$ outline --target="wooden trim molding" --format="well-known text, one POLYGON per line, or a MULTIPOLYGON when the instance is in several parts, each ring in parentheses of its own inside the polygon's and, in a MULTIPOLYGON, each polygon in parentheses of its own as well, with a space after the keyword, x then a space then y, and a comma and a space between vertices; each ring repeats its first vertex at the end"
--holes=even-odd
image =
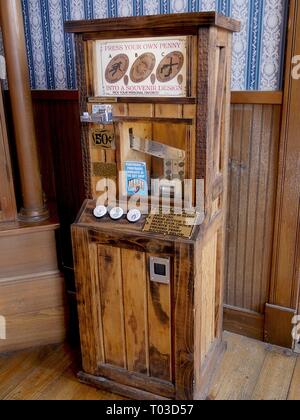
MULTIPOLYGON (((251 104, 274 105, 281 105, 283 101, 283 92, 281 91, 240 91, 231 91, 231 104, 251 104)), ((79 101, 78 90, 32 90, 32 99, 35 101, 79 101)), ((143 102, 143 98, 137 98, 133 98, 134 103, 138 99, 138 102, 143 102)), ((122 98, 120 98, 120 102, 122 102, 122 98)))
POLYGON ((175 27, 177 32, 186 31, 198 31, 198 26, 210 26, 212 25, 235 32, 239 32, 241 26, 239 21, 226 17, 215 12, 206 12, 204 13, 195 13, 173 14, 165 15, 164 20, 162 15, 148 16, 143 16, 138 19, 132 17, 94 20, 92 26, 90 21, 85 20, 81 21, 70 21, 65 23, 65 31, 73 33, 96 33, 100 37, 106 33, 115 37, 117 32, 121 32, 130 36, 133 31, 139 31, 140 36, 142 30, 146 34, 149 29, 156 31, 163 30, 165 33, 173 31, 175 27))
POLYGON ((283 101, 283 92, 281 91, 233 91, 231 97, 231 104, 251 104, 272 105, 281 105, 283 101))

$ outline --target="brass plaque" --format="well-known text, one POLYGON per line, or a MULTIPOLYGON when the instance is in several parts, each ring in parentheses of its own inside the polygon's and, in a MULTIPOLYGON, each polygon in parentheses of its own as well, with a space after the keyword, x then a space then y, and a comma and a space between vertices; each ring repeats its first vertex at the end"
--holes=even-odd
POLYGON ((170 214, 163 214, 161 208, 158 214, 150 214, 147 218, 143 230, 145 232, 159 233, 160 234, 190 239, 193 233, 194 228, 197 222, 198 217, 197 213, 187 213, 183 212, 180 214, 175 214, 173 210, 170 210, 170 214))
POLYGON ((111 125, 110 127, 106 127, 102 129, 100 128, 95 128, 91 130, 92 141, 93 147, 105 149, 115 149, 115 137, 114 133, 113 128, 111 125))
POLYGON ((114 163, 94 162, 93 163, 93 176, 107 178, 115 178, 117 175, 117 165, 114 163))

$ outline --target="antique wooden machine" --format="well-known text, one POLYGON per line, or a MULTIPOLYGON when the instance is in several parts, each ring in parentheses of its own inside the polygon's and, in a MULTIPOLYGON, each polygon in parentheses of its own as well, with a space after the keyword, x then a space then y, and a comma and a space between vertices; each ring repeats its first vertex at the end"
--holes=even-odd
POLYGON ((72 229, 83 364, 79 377, 83 382, 136 399, 204 399, 211 379, 224 348, 222 341, 222 313, 229 126, 231 53, 232 32, 239 30, 239 22, 211 12, 200 13, 71 22, 65 24, 66 31, 75 33, 82 128, 82 141, 87 199, 72 229))

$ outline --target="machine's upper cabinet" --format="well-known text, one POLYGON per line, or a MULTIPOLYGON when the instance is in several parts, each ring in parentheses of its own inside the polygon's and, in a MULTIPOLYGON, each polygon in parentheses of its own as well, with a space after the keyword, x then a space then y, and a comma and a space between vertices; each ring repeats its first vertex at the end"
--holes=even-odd
POLYGON ((222 190, 222 174, 225 154, 223 139, 226 135, 226 116, 230 79, 231 32, 239 30, 239 22, 210 12, 102 20, 96 21, 68 22, 64 25, 67 31, 76 33, 77 67, 80 95, 82 127, 87 195, 97 197, 106 180, 116 179, 121 197, 127 198, 133 195, 149 196, 154 195, 174 197, 176 186, 181 185, 183 199, 193 207, 197 202, 197 180, 205 180, 206 206, 217 197, 218 191, 222 190), (149 179, 159 181, 151 184, 149 179))

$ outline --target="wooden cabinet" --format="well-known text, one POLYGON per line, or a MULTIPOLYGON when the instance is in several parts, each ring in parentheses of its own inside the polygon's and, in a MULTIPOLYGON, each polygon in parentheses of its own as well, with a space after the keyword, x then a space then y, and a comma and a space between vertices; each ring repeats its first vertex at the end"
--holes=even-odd
MULTIPOLYGON (((214 13, 177 15, 106 20, 92 22, 66 22, 66 30, 76 34, 81 111, 84 116, 82 127, 82 138, 87 199, 72 229, 83 364, 83 370, 79 375, 81 381, 133 398, 205 399, 208 386, 223 351, 222 336, 222 317, 225 228, 227 202, 228 150, 230 95, 231 45, 232 32, 240 28, 237 22, 214 13), (107 215, 99 220, 92 214, 97 201, 97 185, 104 180, 108 189, 112 179, 117 182, 119 197, 118 205, 126 208, 132 197, 123 179, 128 162, 137 162, 141 168, 141 160, 146 165, 150 177, 156 179, 167 177, 184 187, 184 194, 171 197, 171 207, 177 210, 178 202, 187 211, 195 211, 200 217, 188 236, 161 229, 144 230, 149 215, 146 211, 137 223, 129 223, 125 216, 116 222, 107 215), (135 52, 135 61, 127 75, 128 61, 124 55, 110 54, 105 79, 110 82, 117 68, 109 66, 118 58, 118 65, 126 64, 123 69, 124 86, 115 97, 101 91, 99 68, 105 67, 99 56, 105 47, 115 51, 122 46, 102 44, 106 40, 126 40, 125 48, 129 47, 132 39, 148 39, 145 49, 155 45, 174 45, 169 36, 179 37, 186 49, 186 72, 180 70, 180 55, 176 49, 172 57, 162 51, 162 60, 155 73, 152 66, 155 54, 135 52), (96 105, 110 106, 113 116, 110 130, 114 129, 115 148, 110 150, 99 149, 100 135, 105 126, 98 123, 95 139, 95 120, 88 120, 96 105), (184 79, 186 89, 179 95, 122 95, 122 89, 142 89, 135 71, 143 71, 151 69, 146 75, 153 85, 165 75, 165 79, 158 89, 182 89, 184 79), (173 65, 178 65, 177 85, 164 84, 171 76, 173 65), (114 165, 116 170, 108 175, 96 173, 95 168, 107 169, 114 165), (136 82, 137 87, 132 86, 129 77, 136 82)), ((166 190, 161 189, 158 204, 162 212, 165 208, 162 199, 166 190)), ((149 188, 146 205, 153 200, 153 190, 149 188)), ((141 201, 140 183, 137 195, 141 201)), ((114 85, 110 89, 120 89, 114 85)))
POLYGON ((3 102, 2 92, 0 89, 0 223, 3 222, 12 221, 16 219, 16 207, 12 175, 10 158, 5 118, 3 102))

